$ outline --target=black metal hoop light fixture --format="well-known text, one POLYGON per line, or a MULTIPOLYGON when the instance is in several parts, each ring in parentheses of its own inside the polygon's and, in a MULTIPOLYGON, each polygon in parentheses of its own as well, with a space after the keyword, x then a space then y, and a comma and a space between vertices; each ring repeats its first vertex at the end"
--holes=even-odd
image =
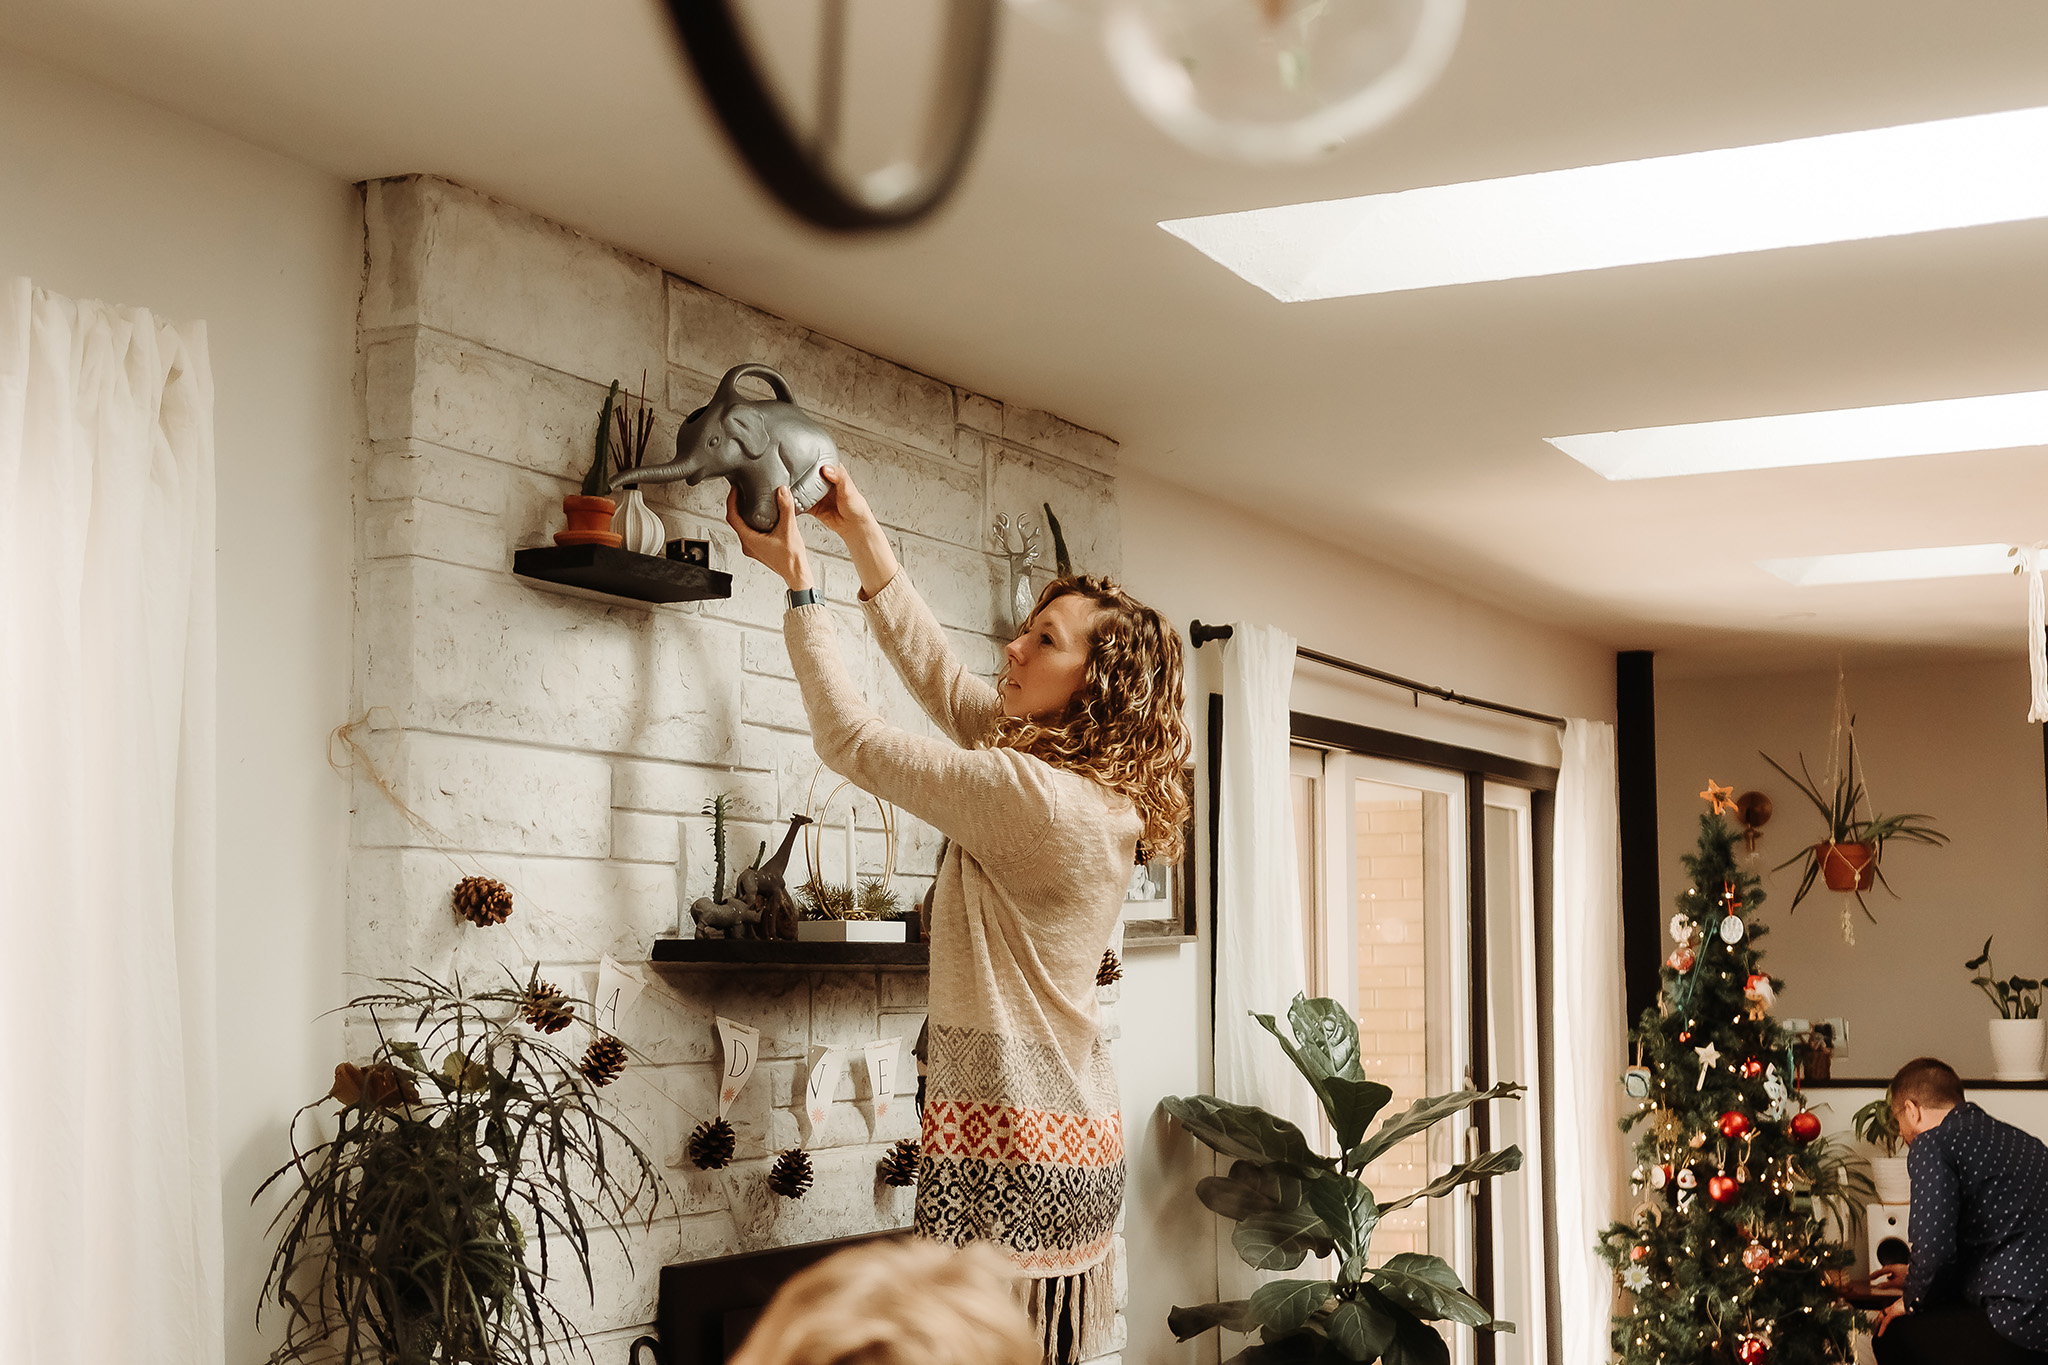
POLYGON ((965 169, 984 118, 994 62, 1001 0, 947 0, 944 33, 938 48, 936 87, 925 117, 918 158, 851 180, 832 166, 844 94, 846 0, 823 0, 818 69, 818 127, 809 139, 802 137, 769 87, 729 0, 666 0, 669 11, 696 77, 732 144, 762 186, 799 219, 830 231, 855 232, 907 227, 928 216, 950 195, 965 169))

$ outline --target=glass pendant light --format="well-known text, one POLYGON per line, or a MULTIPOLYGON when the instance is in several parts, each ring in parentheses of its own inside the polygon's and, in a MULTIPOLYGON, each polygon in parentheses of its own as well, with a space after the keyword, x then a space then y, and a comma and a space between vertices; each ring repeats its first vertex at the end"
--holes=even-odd
POLYGON ((1257 164, 1300 162, 1326 155, 1389 120, 1420 96, 1444 70, 1455 48, 1464 16, 1464 0, 1105 0, 1104 35, 1109 59, 1128 97, 1150 120, 1181 143, 1205 154, 1257 164))

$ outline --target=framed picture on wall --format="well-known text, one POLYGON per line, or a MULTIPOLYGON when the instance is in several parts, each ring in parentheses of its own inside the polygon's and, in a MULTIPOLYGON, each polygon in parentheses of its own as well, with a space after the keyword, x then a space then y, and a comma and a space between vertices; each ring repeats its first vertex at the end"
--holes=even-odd
MULTIPOLYGON (((1176 939, 1195 935, 1194 890, 1194 827, 1191 803, 1189 818, 1183 830, 1181 857, 1175 860, 1154 859, 1133 868, 1126 890, 1122 917, 1126 942, 1145 939, 1176 939)), ((1193 768, 1186 770, 1185 780, 1192 795, 1193 768)))

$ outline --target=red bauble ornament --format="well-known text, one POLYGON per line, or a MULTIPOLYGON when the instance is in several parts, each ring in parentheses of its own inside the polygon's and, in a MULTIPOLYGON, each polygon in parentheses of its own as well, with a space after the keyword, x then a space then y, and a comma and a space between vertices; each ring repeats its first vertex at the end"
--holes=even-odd
POLYGON ((1788 1129, 1790 1137, 1797 1143, 1803 1145, 1811 1142, 1820 1136, 1821 1124, 1817 1116, 1810 1111, 1804 1111, 1790 1118, 1788 1129))
POLYGON ((1742 1062, 1740 1068, 1740 1076, 1746 1080, 1755 1080, 1761 1077, 1764 1071, 1764 1064, 1759 1058, 1751 1057, 1742 1062))
POLYGON ((1645 1245, 1635 1245, 1631 1251, 1631 1261, 1641 1262, 1650 1255, 1651 1249, 1645 1245))
POLYGON ((1686 1044, 1691 1042, 1693 1036, 1690 1030, 1682 1030, 1678 1035, 1677 1041, 1681 1044, 1686 1044))
POLYGON ((1741 1260, 1744 1267, 1753 1273, 1760 1273, 1774 1262, 1770 1250, 1758 1242, 1752 1241, 1743 1252, 1741 1260))
POLYGON ((1748 1116, 1736 1110, 1722 1112, 1717 1122, 1717 1127, 1722 1136, 1729 1139, 1739 1139, 1751 1130, 1751 1122, 1748 1116))
POLYGON ((1691 971, 1696 961, 1695 951, 1689 946, 1681 945, 1666 958, 1666 965, 1676 972, 1683 974, 1691 971))
POLYGON ((1762 1365, 1768 1359, 1769 1353, 1768 1347, 1761 1337, 1754 1336, 1745 1336, 1738 1341, 1736 1348, 1736 1358, 1743 1365, 1762 1365))
POLYGON ((1707 1191, 1709 1198, 1718 1204, 1726 1205, 1735 1201, 1739 1194, 1739 1183, 1732 1177, 1722 1174, 1711 1177, 1707 1183, 1707 1191))

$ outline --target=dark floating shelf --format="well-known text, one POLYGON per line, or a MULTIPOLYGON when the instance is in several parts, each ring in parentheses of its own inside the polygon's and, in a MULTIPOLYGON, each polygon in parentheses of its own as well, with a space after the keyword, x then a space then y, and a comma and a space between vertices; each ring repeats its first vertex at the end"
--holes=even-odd
POLYGON ((601 545, 548 546, 516 550, 513 567, 516 575, 639 601, 666 603, 730 598, 733 580, 729 574, 681 559, 681 541, 671 541, 665 559, 601 545))
POLYGON ((663 938, 654 940, 651 960, 656 969, 713 966, 745 967, 767 969, 806 969, 927 970, 930 962, 930 949, 927 943, 821 942, 795 942, 753 939, 685 939, 663 938))

